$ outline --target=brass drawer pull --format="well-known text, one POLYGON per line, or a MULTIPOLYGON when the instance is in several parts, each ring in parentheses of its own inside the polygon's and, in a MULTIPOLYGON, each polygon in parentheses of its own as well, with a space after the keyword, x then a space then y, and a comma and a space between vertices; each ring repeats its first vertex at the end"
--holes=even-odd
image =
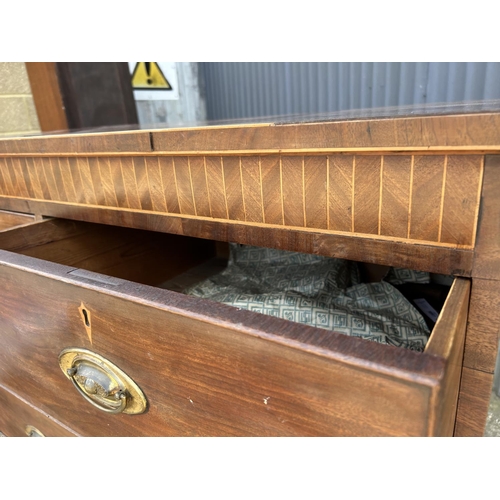
POLYGON ((45 437, 45 435, 40 431, 36 428, 30 425, 27 425, 25 431, 27 436, 30 437, 45 437))
POLYGON ((111 413, 140 414, 146 410, 147 404, 146 398, 141 390, 130 377, 108 360, 97 354, 85 349, 77 348, 66 348, 59 354, 59 364, 66 377, 70 379, 80 394, 93 405, 103 411, 111 413))

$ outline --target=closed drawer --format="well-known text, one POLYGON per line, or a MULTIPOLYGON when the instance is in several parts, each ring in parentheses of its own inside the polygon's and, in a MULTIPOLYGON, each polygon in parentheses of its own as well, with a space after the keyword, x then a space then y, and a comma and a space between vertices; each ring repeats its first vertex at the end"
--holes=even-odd
POLYGON ((456 278, 424 353, 420 353, 313 328, 162 289, 157 286, 216 254, 215 242, 165 234, 57 220, 39 222, 46 230, 34 232, 30 227, 17 228, 0 235, 0 328, 3 347, 0 352, 0 383, 81 435, 107 436, 146 435, 289 435, 378 436, 449 435, 453 433, 470 286, 469 280, 456 278), (59 367, 58 358, 63 348, 80 347, 104 356, 131 377, 147 396, 147 410, 140 415, 112 414, 103 412, 81 397, 59 367))
POLYGON ((52 417, 0 385, 0 406, 2 410, 0 413, 0 432, 8 437, 53 437, 57 436, 70 437, 77 435, 74 431, 57 421, 52 417))

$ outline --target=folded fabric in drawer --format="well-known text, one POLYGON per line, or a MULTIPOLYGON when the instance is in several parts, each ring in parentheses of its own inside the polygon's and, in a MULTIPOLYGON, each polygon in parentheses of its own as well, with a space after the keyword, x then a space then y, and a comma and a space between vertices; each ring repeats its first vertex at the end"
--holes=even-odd
POLYGON ((230 244, 230 256, 227 269, 189 288, 185 293, 253 311, 366 339, 419 351, 423 351, 429 336, 430 332, 422 316, 402 294, 388 282, 362 283, 357 262, 293 252, 234 244, 230 244))
POLYGON ((422 271, 416 271, 408 269, 394 268, 394 267, 389 270, 387 276, 383 279, 393 285, 400 285, 404 283, 416 283, 427 284, 431 282, 430 273, 422 271))

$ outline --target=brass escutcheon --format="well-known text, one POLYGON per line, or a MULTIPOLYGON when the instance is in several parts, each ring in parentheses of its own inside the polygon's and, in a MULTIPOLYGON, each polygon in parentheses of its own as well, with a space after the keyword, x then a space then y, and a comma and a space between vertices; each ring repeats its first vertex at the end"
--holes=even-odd
POLYGON ((80 394, 93 405, 103 411, 110 413, 141 414, 146 410, 147 404, 146 398, 141 390, 129 376, 108 360, 97 354, 86 349, 73 347, 64 349, 59 356, 59 364, 65 376, 70 379, 80 394))

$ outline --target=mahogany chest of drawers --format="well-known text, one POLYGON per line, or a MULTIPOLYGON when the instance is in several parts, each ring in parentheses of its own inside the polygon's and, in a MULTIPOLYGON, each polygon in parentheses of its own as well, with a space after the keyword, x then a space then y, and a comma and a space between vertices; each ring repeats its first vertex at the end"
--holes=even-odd
POLYGON ((476 114, 291 124, 268 124, 38 137, 0 140, 0 403, 0 431, 7 435, 158 436, 210 435, 287 436, 389 436, 482 435, 493 378, 500 325, 500 175, 500 114, 476 114), (162 288, 163 283, 220 255, 227 241, 350 259, 361 262, 452 275, 456 278, 423 354, 318 329, 192 297, 162 288))

